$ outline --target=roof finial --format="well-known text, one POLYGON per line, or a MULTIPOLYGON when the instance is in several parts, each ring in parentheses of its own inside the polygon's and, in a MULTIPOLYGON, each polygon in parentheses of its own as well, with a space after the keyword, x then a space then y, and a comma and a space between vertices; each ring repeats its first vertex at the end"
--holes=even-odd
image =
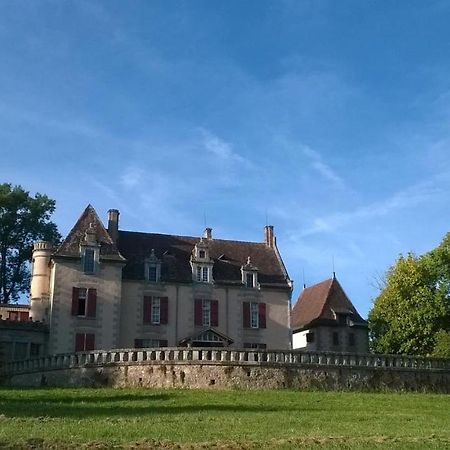
POLYGON ((303 289, 306 289, 305 272, 304 267, 302 270, 303 280, 303 289))
POLYGON ((332 272, 333 274, 332 278, 335 279, 336 277, 335 268, 335 264, 334 255, 332 255, 332 266, 333 272, 332 272))

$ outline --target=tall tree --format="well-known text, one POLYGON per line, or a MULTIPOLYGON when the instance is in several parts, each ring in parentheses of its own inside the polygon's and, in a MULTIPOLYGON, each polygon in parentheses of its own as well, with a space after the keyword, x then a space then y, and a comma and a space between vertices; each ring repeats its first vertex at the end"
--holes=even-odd
POLYGON ((437 248, 419 257, 412 254, 401 256, 388 271, 380 295, 375 299, 373 307, 369 314, 369 324, 372 350, 378 353, 404 353, 422 355, 428 355, 433 354, 441 332, 450 332, 450 233, 437 248))
POLYGON ((0 185, 0 303, 7 303, 17 301, 21 294, 28 291, 30 279, 29 264, 32 254, 33 242, 40 240, 50 241, 55 244, 59 243, 61 237, 56 226, 50 219, 51 215, 55 209, 55 201, 38 193, 33 197, 20 186, 15 186, 5 183, 0 185))

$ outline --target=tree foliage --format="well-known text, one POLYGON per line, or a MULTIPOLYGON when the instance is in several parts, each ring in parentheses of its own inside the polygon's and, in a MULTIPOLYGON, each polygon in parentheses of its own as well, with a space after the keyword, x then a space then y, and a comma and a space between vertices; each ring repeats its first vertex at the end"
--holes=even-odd
POLYGON ((55 201, 38 193, 33 197, 20 186, 14 186, 4 182, 0 187, 0 303, 6 303, 17 301, 20 295, 28 291, 30 279, 29 266, 34 241, 45 240, 57 244, 60 240, 60 236, 54 223, 49 220, 55 209, 55 201))
POLYGON ((437 248, 419 257, 412 254, 399 257, 394 266, 389 269, 380 295, 375 299, 373 307, 369 314, 369 325, 372 350, 378 353, 403 353, 421 355, 429 355, 434 353, 440 331, 446 332, 450 330, 450 233, 437 248))

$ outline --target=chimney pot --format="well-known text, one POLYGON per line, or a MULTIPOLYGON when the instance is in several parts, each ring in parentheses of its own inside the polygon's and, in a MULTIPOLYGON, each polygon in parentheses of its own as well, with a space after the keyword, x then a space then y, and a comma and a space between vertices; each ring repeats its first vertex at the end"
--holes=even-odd
POLYGON ((205 229, 204 234, 204 238, 210 240, 212 239, 212 228, 209 228, 209 227, 205 229))

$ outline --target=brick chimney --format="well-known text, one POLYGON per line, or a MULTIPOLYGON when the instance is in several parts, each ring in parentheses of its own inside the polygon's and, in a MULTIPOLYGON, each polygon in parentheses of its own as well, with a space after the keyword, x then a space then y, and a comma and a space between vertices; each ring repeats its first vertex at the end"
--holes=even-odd
POLYGON ((208 228, 210 227, 206 228, 204 232, 204 236, 202 236, 206 239, 211 240, 212 238, 212 228, 208 228))
POLYGON ((276 239, 274 235, 273 226, 271 225, 266 225, 264 228, 264 240, 267 246, 271 247, 271 248, 275 246, 276 242, 276 239))
POLYGON ((108 227, 107 229, 108 233, 114 242, 115 243, 117 242, 119 226, 119 210, 115 209, 110 209, 108 212, 108 227))

